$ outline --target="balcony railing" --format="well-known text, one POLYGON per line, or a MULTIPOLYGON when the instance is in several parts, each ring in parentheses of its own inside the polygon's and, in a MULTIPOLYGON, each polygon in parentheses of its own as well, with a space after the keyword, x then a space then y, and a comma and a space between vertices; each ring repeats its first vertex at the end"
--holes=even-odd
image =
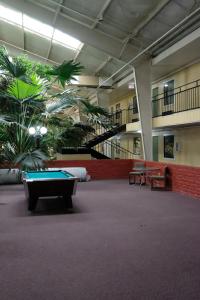
POLYGON ((163 116, 194 109, 200 108, 200 80, 196 80, 198 81, 191 82, 185 85, 178 87, 173 90, 168 90, 167 92, 160 94, 153 99, 152 102, 152 111, 153 117, 163 116))

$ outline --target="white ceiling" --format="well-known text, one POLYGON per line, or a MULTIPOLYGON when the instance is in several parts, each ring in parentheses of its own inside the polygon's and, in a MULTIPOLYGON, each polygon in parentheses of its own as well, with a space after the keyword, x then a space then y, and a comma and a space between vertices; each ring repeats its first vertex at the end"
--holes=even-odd
MULTIPOLYGON (((71 60, 78 61, 85 67, 84 74, 89 75, 95 75, 104 78, 111 77, 114 73, 113 79, 118 81, 124 71, 132 70, 132 64, 127 64, 126 68, 117 73, 118 70, 149 46, 189 15, 200 7, 200 0, 88 0, 0 0, 0 4, 15 9, 56 28, 78 39, 83 43, 83 47, 79 51, 74 51, 59 44, 52 43, 51 39, 48 39, 4 21, 0 20, 0 40, 1 44, 5 44, 10 50, 19 53, 24 52, 29 54, 32 58, 51 63, 59 63, 65 60, 71 60)), ((147 54, 153 57, 159 55, 159 52, 164 50, 170 45, 176 42, 190 32, 199 27, 199 11, 186 20, 181 30, 175 30, 148 49, 147 54)))

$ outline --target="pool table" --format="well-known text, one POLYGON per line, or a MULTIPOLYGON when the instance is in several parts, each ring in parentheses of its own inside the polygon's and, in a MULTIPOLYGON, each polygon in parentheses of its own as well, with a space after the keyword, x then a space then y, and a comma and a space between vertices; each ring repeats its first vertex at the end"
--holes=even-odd
POLYGON ((65 171, 30 171, 26 172, 23 172, 23 182, 25 190, 25 194, 28 201, 28 210, 33 211, 36 207, 38 198, 43 197, 47 197, 51 196, 58 197, 63 197, 68 207, 71 208, 73 207, 72 202, 72 195, 75 194, 78 178, 71 174, 65 171))

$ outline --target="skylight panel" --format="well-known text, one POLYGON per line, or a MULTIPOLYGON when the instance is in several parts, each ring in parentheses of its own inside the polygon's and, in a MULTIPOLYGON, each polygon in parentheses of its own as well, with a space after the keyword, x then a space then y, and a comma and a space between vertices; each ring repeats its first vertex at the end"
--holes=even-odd
POLYGON ((75 51, 80 49, 81 48, 83 44, 78 40, 67 34, 57 29, 55 29, 51 26, 44 23, 28 16, 20 12, 13 10, 2 5, 0 5, 0 19, 2 19, 7 22, 18 25, 19 26, 24 28, 25 30, 36 33, 36 34, 41 35, 48 39, 52 39, 53 42, 58 43, 62 45, 67 48, 71 49, 75 51))
POLYGON ((68 48, 75 50, 76 50, 80 47, 82 43, 78 40, 65 33, 62 32, 62 31, 55 29, 55 31, 53 37, 53 41, 56 42, 57 42, 63 45, 68 48))
POLYGON ((26 15, 23 15, 23 25, 25 29, 29 29, 30 31, 35 32, 49 38, 52 38, 53 32, 53 27, 46 24, 37 20, 26 15))
POLYGON ((0 5, 0 18, 6 20, 4 21, 9 21, 7 22, 12 23, 22 26, 22 13, 0 5))

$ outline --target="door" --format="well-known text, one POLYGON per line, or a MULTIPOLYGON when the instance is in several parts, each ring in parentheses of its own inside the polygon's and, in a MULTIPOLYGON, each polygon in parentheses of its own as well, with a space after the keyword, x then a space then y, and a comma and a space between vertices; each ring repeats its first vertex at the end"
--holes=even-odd
POLYGON ((153 136, 153 161, 158 161, 158 138, 160 137, 157 136, 153 136))
POLYGON ((159 111, 158 108, 159 103, 157 102, 160 102, 156 100, 158 100, 158 87, 157 87, 153 89, 152 92, 152 113, 153 117, 155 117, 159 115, 158 112, 159 111))
POLYGON ((164 88, 164 103, 162 115, 168 115, 172 113, 173 113, 174 107, 174 80, 169 80, 171 81, 166 82, 164 88))

